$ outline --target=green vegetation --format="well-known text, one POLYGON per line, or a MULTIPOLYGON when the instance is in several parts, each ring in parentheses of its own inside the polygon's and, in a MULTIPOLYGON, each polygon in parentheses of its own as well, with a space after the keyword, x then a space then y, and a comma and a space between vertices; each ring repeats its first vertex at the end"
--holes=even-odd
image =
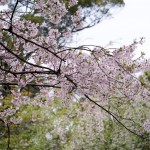
MULTIPOLYGON (((90 105, 82 99, 73 103, 68 107, 62 104, 62 100, 55 98, 48 108, 41 108, 38 106, 34 106, 22 105, 22 106, 13 117, 16 118, 21 117, 23 121, 19 125, 10 124, 10 146, 12 149, 23 150, 42 150, 40 149, 49 150, 53 149, 56 150, 77 150, 81 149, 85 150, 89 150, 93 149, 98 150, 129 150, 133 149, 140 150, 147 150, 150 146, 149 142, 131 133, 117 123, 114 119, 103 112, 98 108, 93 112, 92 110, 95 106, 90 105), (98 121, 96 115, 100 115, 100 114, 104 117, 100 117, 101 122, 98 121), (99 127, 100 122, 103 126, 99 127)), ((125 101, 120 103, 117 99, 110 103, 112 107, 108 109, 121 116, 119 119, 121 121, 128 127, 136 131, 140 132, 144 134, 145 137, 149 137, 148 133, 144 132, 142 125, 145 120, 149 114, 147 113, 150 107, 142 101, 132 105, 125 101)), ((1 121, 0 134, 0 149, 6 149, 7 145, 8 136, 7 135, 7 129, 1 121)), ((12 97, 9 94, 3 101, 5 102, 3 108, 7 109, 7 105, 10 106, 10 101, 12 97)), ((23 91, 22 94, 26 95, 25 91, 23 91)))

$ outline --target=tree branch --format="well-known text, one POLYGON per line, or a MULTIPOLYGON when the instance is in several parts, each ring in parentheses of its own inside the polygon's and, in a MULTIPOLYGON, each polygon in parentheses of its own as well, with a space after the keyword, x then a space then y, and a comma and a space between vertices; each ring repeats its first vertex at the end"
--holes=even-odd
POLYGON ((39 44, 32 41, 21 36, 14 32, 9 30, 10 29, 5 29, 3 28, 2 30, 6 31, 13 34, 19 38, 23 39, 24 40, 37 46, 44 49, 52 54, 56 57, 63 61, 65 61, 60 57, 56 54, 56 53, 51 51, 47 48, 43 46, 42 46, 39 44))
POLYGON ((18 56, 18 55, 13 52, 1 42, 0 43, 0 44, 3 48, 4 46, 5 51, 6 50, 18 59, 25 63, 35 67, 42 68, 43 69, 47 69, 55 72, 55 71, 49 68, 42 66, 31 63, 18 56))
MULTIPOLYGON (((55 86, 59 83, 53 85, 43 84, 37 84, 31 83, 27 83, 26 86, 31 86, 35 87, 33 86, 38 87, 49 87, 58 88, 62 88, 59 86, 55 86)), ((19 86, 18 83, 14 82, 0 82, 0 85, 11 85, 14 86, 12 85, 19 86)))
POLYGON ((133 134, 140 137, 141 138, 145 140, 149 140, 148 141, 150 140, 143 137, 143 136, 138 134, 127 127, 120 121, 118 119, 115 115, 108 110, 106 109, 102 106, 93 100, 87 95, 85 94, 84 96, 90 101, 95 104, 95 105, 99 107, 110 115, 122 126, 128 131, 133 134))

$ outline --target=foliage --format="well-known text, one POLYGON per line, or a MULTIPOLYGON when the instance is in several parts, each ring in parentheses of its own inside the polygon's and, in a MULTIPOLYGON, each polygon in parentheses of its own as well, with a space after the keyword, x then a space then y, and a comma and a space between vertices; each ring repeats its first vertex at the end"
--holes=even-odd
MULTIPOLYGON (((11 133, 11 148, 16 149, 71 149, 75 149, 78 144, 78 149, 83 147, 86 142, 88 148, 97 143, 95 142, 96 135, 99 140, 101 138, 97 134, 99 134, 98 130, 101 129, 102 121, 103 118, 102 115, 98 117, 100 120, 99 126, 91 126, 93 122, 98 123, 95 116, 102 112, 98 111, 91 114, 89 112, 88 104, 84 100, 73 102, 69 108, 65 106, 61 106, 61 100, 55 99, 51 104, 50 109, 41 108, 38 106, 31 106, 23 105, 20 109, 14 116, 15 118, 20 117, 24 120, 18 125, 12 124, 10 125, 11 133), (90 134, 94 134, 93 141, 90 134), (89 120, 86 119, 89 118, 89 120), (83 132, 82 130, 83 127, 83 132)), ((7 132, 8 131, 4 132, 5 128, 4 126, 2 132, 6 133, 1 136, 0 148, 3 148, 7 146, 7 132)), ((4 104, 9 105, 10 104, 4 104)))
MULTIPOLYGON (((43 149, 47 150, 52 149, 62 149, 71 150, 84 149, 88 150, 93 149, 99 150, 98 149, 104 150, 107 149, 111 150, 118 149, 126 150, 135 149, 140 150, 149 148, 149 142, 140 138, 140 137, 133 135, 117 123, 114 119, 98 109, 96 112, 91 110, 91 107, 88 107, 89 103, 86 103, 85 98, 78 101, 74 101, 70 107, 62 106, 61 103, 62 101, 59 99, 55 99, 51 104, 50 109, 42 108, 38 106, 31 106, 25 105, 21 106, 20 110, 15 114, 15 118, 20 116, 23 120, 19 125, 10 124, 11 134, 11 139, 10 137, 11 144, 11 148, 16 149, 21 149, 38 150, 43 149)), ((130 126, 134 129, 137 126, 134 126, 138 124, 142 125, 142 123, 149 115, 147 113, 150 108, 150 106, 145 105, 142 101, 134 107, 133 106, 129 108, 125 106, 129 104, 124 104, 124 114, 122 114, 123 120, 125 125, 130 126), (127 121, 129 115, 131 119, 127 121)), ((4 125, 5 124, 1 124, 1 137, 0 148, 6 149, 7 145, 7 131, 4 125)), ((3 106, 9 106, 8 103, 3 106)), ((94 110, 94 106, 95 105, 91 104, 94 110)), ((11 99, 8 95, 7 99, 11 99)), ((144 129, 140 127, 140 131, 144 129)), ((148 133, 144 132, 145 136, 148 133)), ((7 101, 6 98, 4 101, 7 101)), ((21 94, 25 94, 24 92, 21 94)))

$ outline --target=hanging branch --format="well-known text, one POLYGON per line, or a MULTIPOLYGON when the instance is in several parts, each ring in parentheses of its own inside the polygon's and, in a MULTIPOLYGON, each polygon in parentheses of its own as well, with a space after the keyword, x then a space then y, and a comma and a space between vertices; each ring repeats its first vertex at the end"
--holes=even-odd
POLYGON ((99 107, 106 112, 111 116, 123 127, 128 131, 133 134, 145 140, 150 141, 150 139, 144 138, 142 135, 138 134, 127 127, 120 121, 118 119, 113 113, 106 109, 102 106, 90 98, 88 95, 84 95, 86 98, 97 106, 99 107))

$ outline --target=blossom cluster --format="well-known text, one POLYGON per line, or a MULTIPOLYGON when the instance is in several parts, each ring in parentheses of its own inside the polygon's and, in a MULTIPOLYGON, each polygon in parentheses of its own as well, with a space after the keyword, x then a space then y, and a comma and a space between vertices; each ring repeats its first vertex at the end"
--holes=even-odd
POLYGON ((150 121, 148 120, 144 122, 144 129, 148 132, 150 132, 150 121))
POLYGON ((7 4, 8 2, 8 0, 1 0, 0 2, 0 6, 1 4, 2 6, 7 4))
MULTIPOLYGON (((148 70, 150 69, 150 60, 147 60, 142 57, 134 60, 133 53, 137 45, 142 42, 137 42, 121 48, 116 48, 113 52, 109 52, 108 50, 101 47, 95 46, 92 48, 88 46, 72 47, 65 47, 67 46, 60 47, 58 44, 58 37, 66 35, 58 31, 57 26, 61 21, 67 12, 66 4, 58 0, 36 0, 34 8, 38 11, 40 15, 50 20, 51 26, 47 29, 49 34, 45 37, 39 33, 39 29, 43 25, 21 18, 14 18, 15 7, 10 18, 7 18, 7 10, 0 15, 0 56, 1 60, 0 73, 0 85, 9 85, 13 87, 18 87, 19 91, 22 88, 31 86, 38 87, 41 91, 41 95, 38 95, 39 101, 34 101, 27 97, 23 97, 16 92, 12 92, 15 97, 11 102, 17 110, 21 104, 36 105, 44 107, 48 107, 50 102, 53 98, 45 93, 53 92, 53 97, 59 97, 68 105, 74 98, 76 94, 82 97, 87 95, 99 103, 106 103, 115 97, 121 100, 132 101, 141 100, 148 101, 150 98, 150 91, 146 86, 142 85, 138 78, 134 74, 138 72, 148 70), (40 100, 43 97, 47 97, 44 103, 40 100), (43 92, 45 86, 45 91, 43 92)), ((80 25, 80 13, 76 12, 72 17, 73 22, 78 29, 80 25)), ((13 114, 13 109, 9 108, 0 114, 0 117, 7 117, 8 113, 13 114)), ((77 1, 70 0, 69 3, 70 8, 78 2, 77 1)), ((5 4, 3 0, 0 4, 5 4)))

